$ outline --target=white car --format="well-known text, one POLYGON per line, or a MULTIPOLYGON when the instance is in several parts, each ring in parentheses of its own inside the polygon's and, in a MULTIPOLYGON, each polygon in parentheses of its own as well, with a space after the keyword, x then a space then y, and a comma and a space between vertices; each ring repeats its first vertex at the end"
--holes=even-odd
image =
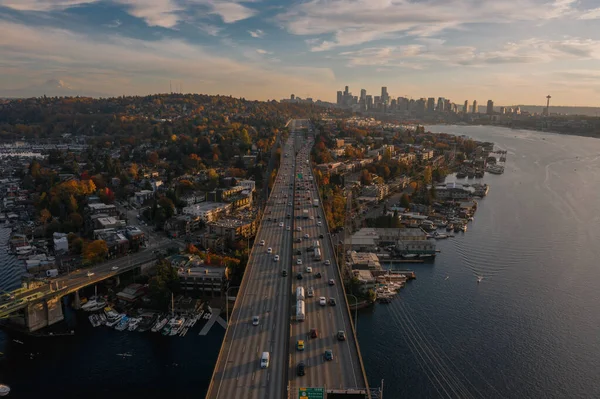
POLYGON ((311 215, 309 218, 310 220, 314 220, 315 219, 314 216, 311 215))
POLYGON ((319 300, 319 305, 322 306, 326 306, 326 298, 324 297, 320 297, 319 300))
POLYGON ((325 260, 324 264, 328 266, 332 264, 331 263, 330 260, 325 260))
POLYGON ((110 269, 114 271, 119 269, 119 267, 118 266, 114 266, 110 269))
POLYGON ((297 226, 296 229, 296 231, 300 231, 298 232, 302 231, 302 228, 299 226, 297 226))
POLYGON ((321 226, 322 224, 321 220, 320 222, 319 220, 317 223, 318 226, 321 226))
POLYGON ((267 248, 267 253, 270 254, 272 253, 272 248, 270 247, 267 248))
POLYGON ((307 233, 305 234, 304 235, 305 240, 306 239, 310 238, 309 234, 307 233))
POLYGON ((284 223, 282 222, 280 222, 279 225, 279 227, 284 227, 284 223))
POLYGON ((299 257, 297 260, 297 265, 302 265, 302 261, 299 257))
POLYGON ((259 316, 253 316, 252 320, 252 324, 255 326, 259 325, 259 316))
POLYGON ((264 246, 265 244, 265 240, 261 240, 259 244, 260 246, 264 246))
POLYGON ((279 255, 275 255, 274 257, 274 261, 277 262, 278 262, 280 258, 279 255))
POLYGON ((291 231, 291 227, 289 226, 287 226, 286 229, 287 231, 291 231))
POLYGON ((308 288, 307 292, 307 296, 310 297, 314 297, 314 288, 310 287, 311 288, 308 288))
POLYGON ((307 266, 305 270, 306 273, 312 273, 312 267, 308 266, 307 266))
POLYGON ((95 274, 94 272, 88 271, 87 274, 88 277, 94 276, 95 274))

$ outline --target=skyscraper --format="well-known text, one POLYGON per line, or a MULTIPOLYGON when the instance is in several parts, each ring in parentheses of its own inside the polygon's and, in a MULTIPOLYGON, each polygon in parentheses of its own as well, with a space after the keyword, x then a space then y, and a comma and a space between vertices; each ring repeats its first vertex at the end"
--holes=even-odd
POLYGON ((337 91, 337 103, 338 105, 342 105, 343 101, 343 92, 341 91, 337 91))
POLYGON ((365 89, 361 89, 360 94, 360 100, 363 102, 367 101, 366 100, 366 91, 365 89))
POLYGON ((387 87, 382 87, 381 90, 381 102, 384 104, 388 104, 389 102, 389 96, 387 91, 387 87))
POLYGON ((367 95, 366 98, 366 103, 367 109, 372 109, 373 107, 373 99, 372 95, 367 95))
POLYGON ((437 103, 437 105, 436 110, 439 112, 443 112, 444 110, 445 103, 445 99, 441 97, 439 97, 437 103))
POLYGON ((486 111, 487 115, 492 115, 494 112, 494 104, 492 100, 488 100, 487 103, 487 107, 486 111))
POLYGON ((473 107, 472 112, 473 114, 478 113, 478 109, 477 100, 474 100, 473 103, 473 107))
POLYGON ((466 114, 467 114, 469 109, 468 100, 465 100, 463 107, 463 113, 466 114))
POLYGON ((428 98, 427 101, 427 111, 430 112, 434 112, 435 108, 435 98, 428 98))
POLYGON ((345 89, 343 94, 345 95, 343 96, 347 96, 349 93, 349 86, 345 86, 345 89))

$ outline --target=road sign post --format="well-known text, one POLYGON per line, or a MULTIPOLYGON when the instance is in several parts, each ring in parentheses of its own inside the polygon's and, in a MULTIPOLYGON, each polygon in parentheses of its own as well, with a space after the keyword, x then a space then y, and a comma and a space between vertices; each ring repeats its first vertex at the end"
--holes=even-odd
POLYGON ((325 399, 325 389, 323 388, 299 388, 298 393, 298 397, 301 399, 325 399))

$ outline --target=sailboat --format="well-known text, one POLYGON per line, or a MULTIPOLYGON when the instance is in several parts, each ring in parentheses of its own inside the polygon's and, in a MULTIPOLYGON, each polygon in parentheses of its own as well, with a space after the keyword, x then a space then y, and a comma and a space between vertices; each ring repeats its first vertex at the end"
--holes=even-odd
POLYGON ((477 279, 477 283, 479 283, 483 280, 483 276, 478 276, 477 279))

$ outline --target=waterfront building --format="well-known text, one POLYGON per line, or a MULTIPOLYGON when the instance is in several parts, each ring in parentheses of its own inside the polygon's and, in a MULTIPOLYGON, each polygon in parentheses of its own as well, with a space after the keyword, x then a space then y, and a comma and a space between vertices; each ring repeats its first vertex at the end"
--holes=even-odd
POLYGON ((477 100, 475 100, 473 101, 472 112, 473 114, 478 113, 478 105, 477 100))
POLYGON ((475 195, 475 189, 470 186, 463 186, 462 184, 451 182, 452 183, 440 184, 435 186, 437 198, 441 200, 445 200, 450 199, 450 200, 469 199, 475 195))
POLYGON ((487 102, 487 106, 486 113, 488 115, 492 115, 494 112, 494 102, 492 100, 488 100, 487 102))

